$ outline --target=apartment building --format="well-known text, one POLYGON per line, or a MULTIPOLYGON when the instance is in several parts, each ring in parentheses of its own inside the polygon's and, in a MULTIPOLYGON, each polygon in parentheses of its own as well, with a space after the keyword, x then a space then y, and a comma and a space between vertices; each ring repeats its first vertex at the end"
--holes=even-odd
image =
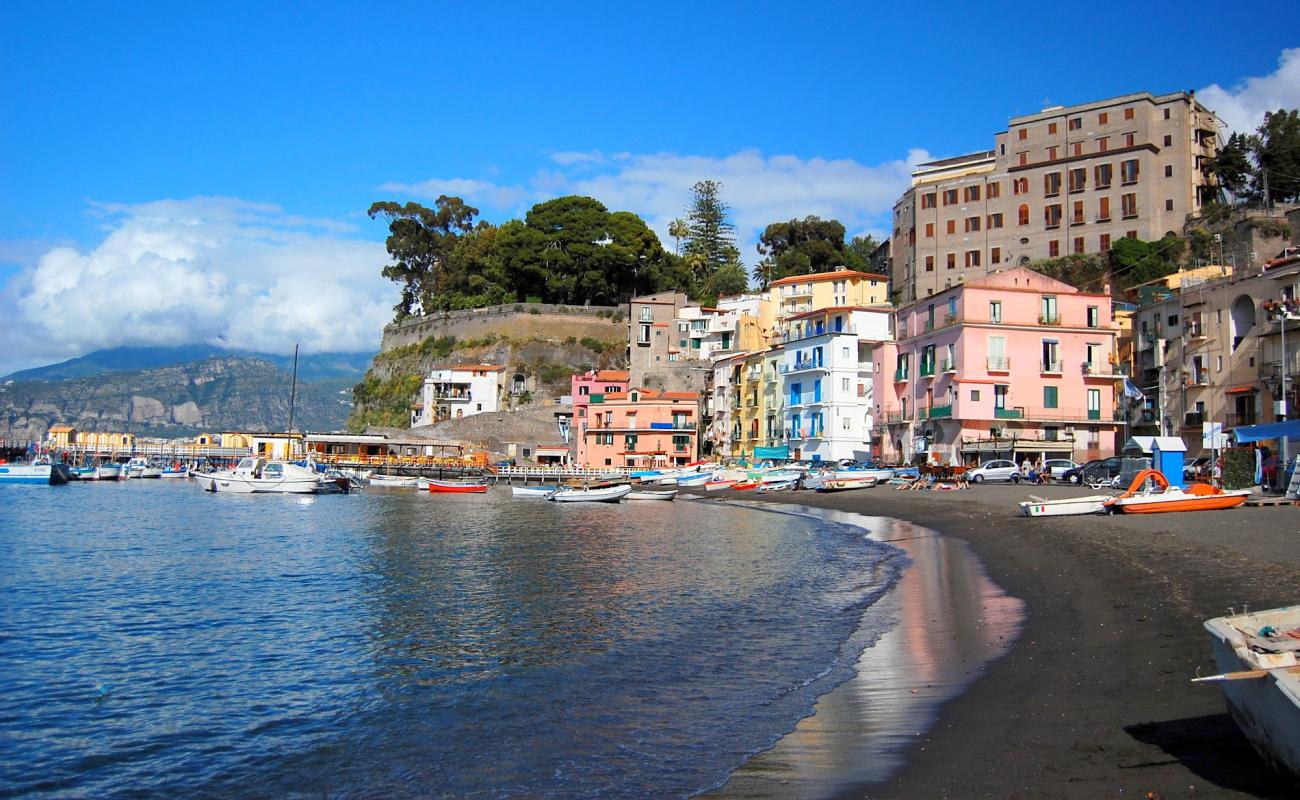
POLYGON ((591 396, 589 407, 589 426, 581 433, 584 440, 580 450, 585 456, 578 462, 585 468, 624 467, 640 469, 685 465, 695 460, 698 452, 699 395, 694 393, 662 392, 640 388, 632 388, 627 391, 591 396))
POLYGON ((588 425, 588 410, 593 397, 601 400, 606 395, 626 392, 630 387, 630 372, 615 370, 589 370, 588 372, 571 376, 572 426, 577 435, 573 437, 575 444, 575 462, 585 463, 585 437, 583 433, 588 425))
POLYGON ((505 386, 504 379, 505 365, 464 364, 433 369, 424 381, 420 401, 411 406, 411 427, 431 425, 444 420, 499 410, 505 386))
POLYGON ((760 327, 768 341, 774 341, 779 334, 778 325, 785 318, 817 309, 836 307, 861 307, 886 304, 890 302, 888 276, 856 271, 841 267, 829 272, 792 276, 772 282, 768 289, 769 301, 761 309, 760 327))
POLYGON ((918 165, 913 174, 912 185, 894 205, 890 250, 892 288, 905 304, 1004 268, 1067 255, 1106 253, 1121 236, 1155 240, 1170 232, 1181 233, 1188 218, 1196 217, 1217 192, 1206 172, 1207 163, 1217 152, 1219 120, 1188 91, 1156 96, 1142 92, 1068 107, 1051 107, 1039 113, 1012 118, 1007 129, 994 135, 994 149, 918 165))
POLYGON ((1109 295, 1087 293, 1026 268, 1018 267, 953 287, 899 309, 895 319, 895 342, 881 344, 875 374, 876 412, 884 422, 880 444, 885 459, 909 460, 916 454, 930 454, 942 461, 972 462, 1027 453, 1056 453, 1079 461, 1115 453, 1120 424, 1114 412, 1117 375, 1113 365, 1116 333, 1109 295))

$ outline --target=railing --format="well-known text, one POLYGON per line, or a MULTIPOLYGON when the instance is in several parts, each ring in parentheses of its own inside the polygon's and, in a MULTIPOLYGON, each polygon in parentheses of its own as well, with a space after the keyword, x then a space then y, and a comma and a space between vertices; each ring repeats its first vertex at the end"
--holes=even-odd
POLYGON ((934 330, 935 326, 933 319, 926 319, 923 324, 923 332, 929 332, 934 330))
POLYGON ((1061 318, 1059 314, 1039 314, 1039 324, 1042 325, 1058 326, 1062 324, 1061 318))
POLYGON ((1071 409, 1031 407, 1033 408, 1017 408, 1022 414, 1022 418, 1043 421, 1102 421, 1111 422, 1116 420, 1113 411, 1105 411, 1090 409, 1071 409))
POLYGON ((933 406, 927 410, 921 409, 926 418, 932 419, 937 418, 948 418, 952 417, 953 408, 950 404, 946 406, 933 406))
POLYGON ((823 362, 811 360, 805 360, 801 361, 797 361, 793 364, 779 364, 779 371, 783 374, 788 374, 794 372, 818 369, 826 369, 823 362))
POLYGON ((1195 372, 1188 378, 1188 386, 1209 386, 1209 379, 1208 372, 1204 370, 1199 372, 1195 372))
POLYGON ((809 393, 805 393, 800 395, 789 395, 787 406, 818 405, 824 402, 822 397, 809 393))
POLYGON ((1198 412, 1189 412, 1185 414, 1183 426, 1189 428, 1200 428, 1203 424, 1205 420, 1205 414, 1198 412))
POLYGON ((905 369, 896 369, 894 375, 894 382, 907 382, 909 379, 909 370, 905 369))
POLYGON ((1002 372, 1009 371, 1011 362, 1009 358, 1003 357, 987 357, 987 370, 1002 372))
POLYGON ((942 363, 942 372, 947 373, 956 371, 956 365, 954 360, 945 359, 942 363))
POLYGON ((921 377, 932 377, 935 373, 935 366, 933 363, 927 364, 922 363, 919 373, 921 377))
POLYGON ((1061 361, 1040 361, 1040 371, 1044 373, 1062 373, 1061 361))
POLYGON ((1005 408, 994 408, 994 415, 995 419, 1021 419, 1024 415, 1022 409, 1016 408, 1011 409, 1005 408))
POLYGON ((958 316, 954 314, 945 314, 943 321, 943 326, 950 326, 956 324, 959 320, 958 316))
POLYGON ((1192 322, 1186 326, 1185 330, 1189 338, 1204 338, 1206 335, 1202 324, 1198 322, 1192 322))
POLYGON ((889 411, 884 414, 886 423, 897 423, 906 422, 911 420, 911 416, 901 411, 889 411))

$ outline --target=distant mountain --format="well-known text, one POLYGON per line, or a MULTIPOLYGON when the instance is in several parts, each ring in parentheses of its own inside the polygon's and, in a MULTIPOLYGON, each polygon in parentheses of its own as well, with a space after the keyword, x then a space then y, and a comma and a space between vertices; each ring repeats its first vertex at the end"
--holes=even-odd
MULTIPOLYGON (((18 371, 0 379, 18 381, 47 381, 89 377, 113 372, 146 370, 217 358, 244 357, 267 361, 285 370, 292 370, 293 356, 230 350, 208 345, 184 345, 173 347, 122 347, 100 350, 55 364, 18 371)), ((298 375, 300 381, 312 382, 336 378, 361 378, 370 364, 373 353, 319 353, 299 356, 298 375)))

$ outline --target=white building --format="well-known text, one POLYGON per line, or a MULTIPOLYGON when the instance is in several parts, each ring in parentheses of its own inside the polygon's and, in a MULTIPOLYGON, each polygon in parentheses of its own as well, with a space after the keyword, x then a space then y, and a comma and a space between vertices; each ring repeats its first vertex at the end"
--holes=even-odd
POLYGON ((411 427, 431 425, 445 420, 499 410, 505 387, 505 367, 501 365, 465 364, 434 369, 424 380, 421 402, 412 406, 411 427))
POLYGON ((792 458, 811 461, 866 460, 876 455, 871 452, 873 393, 873 352, 877 343, 889 339, 889 309, 838 307, 796 314, 781 321, 783 348, 779 365, 783 380, 784 407, 781 411, 786 442, 792 458))

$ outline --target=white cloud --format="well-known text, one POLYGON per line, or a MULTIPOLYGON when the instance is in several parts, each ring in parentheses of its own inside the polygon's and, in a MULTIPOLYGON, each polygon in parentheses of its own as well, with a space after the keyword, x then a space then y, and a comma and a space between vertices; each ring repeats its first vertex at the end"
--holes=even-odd
POLYGON ((351 227, 332 220, 314 220, 287 214, 279 207, 226 197, 160 201, 136 205, 98 204, 94 208, 105 217, 107 234, 97 246, 86 251, 66 246, 49 249, 9 287, 9 302, 25 321, 22 351, 29 359, 55 360, 95 349, 123 345, 169 345, 202 342, 258 351, 286 353, 298 342, 306 352, 375 350, 397 294, 393 285, 379 274, 388 257, 382 244, 342 235, 351 227))
POLYGON ((1227 89, 1215 84, 1198 91, 1197 97, 1207 107, 1214 111, 1231 131, 1251 134, 1259 127, 1266 112, 1300 107, 1300 48, 1291 48, 1280 53, 1278 70, 1262 77, 1250 77, 1227 89))
POLYGON ((526 196, 527 192, 524 188, 480 180, 463 178, 441 179, 435 178, 416 183, 387 182, 377 187, 380 191, 406 194, 417 197, 435 200, 442 195, 459 197, 472 205, 481 204, 494 208, 510 208, 526 196))

